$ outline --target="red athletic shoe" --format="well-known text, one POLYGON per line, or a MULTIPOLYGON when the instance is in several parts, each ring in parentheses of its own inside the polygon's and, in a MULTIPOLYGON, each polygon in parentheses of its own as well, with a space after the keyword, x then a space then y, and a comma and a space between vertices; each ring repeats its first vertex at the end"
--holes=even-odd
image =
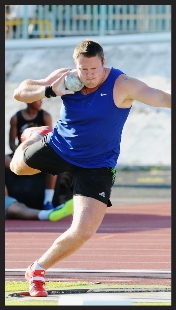
POLYGON ((39 127, 30 127, 25 129, 22 134, 20 138, 21 142, 23 142, 28 139, 32 137, 33 133, 35 135, 37 135, 41 136, 41 138, 47 134, 48 133, 52 131, 52 128, 48 126, 41 126, 39 127))
POLYGON ((45 275, 45 271, 44 269, 36 270, 32 270, 32 265, 34 264, 31 264, 27 269, 25 275, 26 280, 29 281, 29 286, 30 284, 29 290, 30 296, 35 297, 47 297, 48 295, 48 294, 44 287, 45 285, 45 281, 44 277, 45 275))

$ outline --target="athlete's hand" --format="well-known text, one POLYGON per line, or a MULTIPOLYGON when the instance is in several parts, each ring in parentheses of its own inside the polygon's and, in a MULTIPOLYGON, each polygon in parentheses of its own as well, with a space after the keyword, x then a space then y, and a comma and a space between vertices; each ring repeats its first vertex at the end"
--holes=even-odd
POLYGON ((72 70, 70 70, 68 71, 63 74, 56 80, 51 84, 52 88, 52 89, 58 97, 59 96, 60 96, 68 94, 74 94, 74 92, 67 89, 66 89, 64 81, 66 75, 67 76, 70 72, 72 70))

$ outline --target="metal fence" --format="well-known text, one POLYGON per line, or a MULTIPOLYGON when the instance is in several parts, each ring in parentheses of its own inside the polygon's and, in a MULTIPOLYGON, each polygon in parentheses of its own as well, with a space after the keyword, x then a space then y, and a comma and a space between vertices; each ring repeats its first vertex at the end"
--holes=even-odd
POLYGON ((106 35, 129 34, 136 33, 169 32, 171 31, 171 5, 5 5, 5 39, 50 38, 65 36, 99 35, 101 36, 106 35))

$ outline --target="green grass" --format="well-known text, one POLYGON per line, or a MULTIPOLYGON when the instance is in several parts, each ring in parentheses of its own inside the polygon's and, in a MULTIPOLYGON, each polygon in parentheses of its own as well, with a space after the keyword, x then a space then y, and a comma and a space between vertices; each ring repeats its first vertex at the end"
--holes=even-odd
MULTIPOLYGON (((59 281, 53 282, 55 281, 51 282, 49 281, 48 283, 46 280, 45 288, 48 290, 64 288, 77 287, 82 287, 86 285, 87 285, 91 284, 87 282, 80 282, 82 281, 74 282, 57 282, 59 281)), ((5 286, 5 292, 15 292, 28 291, 29 287, 29 286, 28 282, 24 282, 6 281, 5 286)))
MULTIPOLYGON (((117 285, 111 284, 97 284, 90 282, 83 282, 79 281, 75 282, 61 282, 55 281, 57 282, 52 281, 54 282, 47 281, 45 287, 48 291, 51 290, 58 290, 63 289, 61 290, 73 289, 71 290, 78 289, 90 289, 113 288, 119 288, 117 289, 123 288, 123 289, 127 288, 131 288, 135 289, 140 288, 161 289, 165 288, 166 289, 170 289, 172 288, 168 285, 169 286, 155 285, 123 285, 115 284, 117 285)), ((27 305, 36 306, 34 305, 42 306, 40 305, 49 306, 54 306, 58 305, 58 300, 47 300, 49 299, 43 300, 39 300, 35 300, 29 297, 29 301, 28 299, 23 299, 23 297, 13 297, 8 295, 10 294, 24 292, 28 292, 28 284, 27 282, 23 282, 7 281, 5 284, 5 291, 6 295, 5 302, 5 306, 27 305)), ((144 305, 153 306, 171 306, 171 302, 146 302, 148 303, 140 302, 136 302, 135 301, 134 306, 146 306, 144 305)))

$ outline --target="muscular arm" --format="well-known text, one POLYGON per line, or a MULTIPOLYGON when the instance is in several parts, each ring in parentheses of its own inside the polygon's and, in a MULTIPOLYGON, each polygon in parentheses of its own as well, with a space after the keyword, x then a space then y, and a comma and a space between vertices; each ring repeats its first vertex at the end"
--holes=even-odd
POLYGON ((10 124, 9 137, 9 143, 10 149, 14 152, 16 150, 17 146, 15 143, 17 136, 17 118, 15 114, 10 120, 10 124))
POLYGON ((122 107, 126 107, 125 104, 128 101, 130 106, 133 100, 135 100, 141 102, 150 106, 166 108, 171 108, 171 95, 167 92, 154 88, 150 87, 145 83, 137 79, 128 77, 129 76, 123 76, 116 80, 116 82, 114 92, 114 96, 116 105, 122 107), (116 99, 118 98, 118 95, 120 99, 116 99))
POLYGON ((52 86, 52 90, 56 93, 57 96, 61 96, 65 94, 72 94, 75 92, 70 91, 65 88, 64 79, 67 74, 69 74, 70 70, 71 69, 66 69, 62 68, 54 71, 50 75, 43 79, 37 80, 25 79, 19 86, 19 87, 14 90, 14 92, 13 96, 16 100, 24 102, 29 103, 45 98, 45 86, 52 86))

